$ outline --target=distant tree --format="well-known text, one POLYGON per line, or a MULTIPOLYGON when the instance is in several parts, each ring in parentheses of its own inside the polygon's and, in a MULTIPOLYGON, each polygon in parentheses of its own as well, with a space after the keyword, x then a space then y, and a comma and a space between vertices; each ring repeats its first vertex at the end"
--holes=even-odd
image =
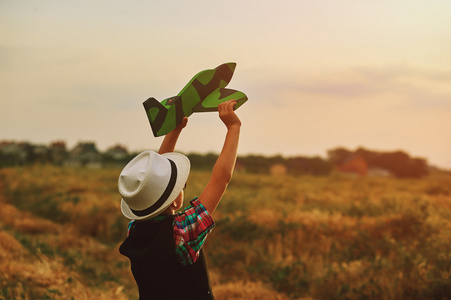
POLYGON ((260 155, 247 155, 249 156, 239 157, 236 162, 244 166, 245 170, 252 173, 261 173, 268 174, 272 163, 270 161, 267 157, 260 155))
POLYGON ((91 142, 79 142, 72 150, 70 153, 70 159, 72 163, 80 164, 81 166, 85 166, 89 164, 100 164, 102 161, 102 156, 97 149, 95 143, 91 142))
POLYGON ((426 159, 419 158, 415 158, 411 160, 410 166, 411 170, 411 174, 413 177, 417 177, 417 178, 425 176, 429 174, 429 169, 428 164, 426 159))
POLYGON ((288 161, 280 155, 275 155, 277 156, 272 156, 267 158, 269 161, 270 166, 278 164, 282 165, 286 165, 286 161, 288 161))
POLYGON ((428 167, 426 159, 416 158, 412 158, 406 153, 402 151, 386 152, 371 151, 363 148, 359 148, 355 151, 350 151, 344 148, 337 148, 328 151, 329 161, 341 169, 347 169, 343 166, 349 163, 354 157, 361 157, 369 167, 367 168, 377 168, 389 171, 395 176, 401 178, 418 178, 428 174, 428 167))
POLYGON ((328 156, 329 160, 332 164, 339 165, 343 163, 351 157, 354 153, 348 149, 339 147, 339 148, 332 149, 327 151, 328 156))
POLYGON ((30 143, 26 142, 21 142, 23 143, 19 143, 19 147, 26 153, 26 163, 28 164, 43 163, 49 163, 51 159, 50 156, 49 150, 47 146, 41 145, 34 145, 30 143))
POLYGON ((0 168, 9 167, 26 164, 27 160, 27 153, 24 149, 20 147, 18 143, 10 141, 0 141, 0 168))
POLYGON ((66 160, 68 156, 68 152, 66 147, 66 143, 63 141, 55 141, 50 144, 49 151, 49 153, 50 159, 53 164, 59 165, 63 165, 66 160))
POLYGON ((109 148, 108 148, 106 152, 102 154, 104 164, 109 165, 121 167, 125 166, 125 165, 134 157, 129 154, 127 149, 124 145, 117 144, 113 146, 109 148))
POLYGON ((364 148, 360 147, 353 153, 357 156, 359 156, 363 158, 369 166, 374 164, 374 160, 380 155, 380 152, 372 151, 373 150, 368 150, 364 148))
POLYGON ((322 176, 327 175, 331 172, 332 168, 332 164, 330 162, 323 159, 317 156, 315 157, 301 157, 297 157, 291 158, 287 160, 288 173, 295 175, 300 175, 309 174, 317 176, 322 176))
POLYGON ((401 178, 405 178, 409 177, 418 178, 424 176, 428 174, 427 161, 423 159, 415 158, 411 158, 407 153, 400 151, 393 152, 382 153, 378 156, 377 156, 373 162, 374 166, 386 169, 392 172, 396 176, 401 178))
POLYGON ((211 153, 205 154, 207 155, 203 155, 196 153, 191 153, 186 155, 189 159, 191 163, 192 168, 194 168, 200 170, 212 170, 213 167, 218 157, 218 155, 211 153))

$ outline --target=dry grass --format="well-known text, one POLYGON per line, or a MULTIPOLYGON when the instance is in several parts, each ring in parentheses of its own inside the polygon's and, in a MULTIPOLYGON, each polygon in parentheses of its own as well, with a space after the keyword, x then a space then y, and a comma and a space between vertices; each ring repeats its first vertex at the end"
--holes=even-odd
POLYGON ((265 286, 260 282, 251 282, 238 281, 234 282, 229 282, 221 284, 216 285, 214 291, 216 300, 284 300, 289 298, 283 295, 279 294, 270 288, 265 286))
MULTIPOLYGON (((107 244, 100 242, 98 235, 106 232, 104 217, 97 218, 95 207, 106 203, 106 197, 101 197, 106 191, 105 185, 90 183, 89 176, 83 184, 83 170, 65 170, 46 166, 41 169, 36 168, 22 169, 9 169, 0 171, 2 195, 0 197, 2 208, 0 212, 0 258, 0 299, 129 299, 135 297, 133 278, 125 268, 116 268, 120 264, 127 266, 127 260, 119 254, 115 243, 107 244), (64 203, 80 198, 85 199, 72 211, 64 211, 64 203), (98 197, 93 198, 88 195, 97 188, 98 197), (133 291, 126 294, 124 290, 133 291)), ((105 206, 105 211, 112 211, 112 207, 118 208, 112 202, 105 206)), ((99 209, 98 214, 104 213, 99 209)))
MULTIPOLYGON (((451 286, 451 174, 435 173, 421 180, 403 180, 391 178, 350 178, 334 175, 329 177, 252 175, 239 173, 235 175, 227 193, 214 216, 217 226, 207 240, 206 248, 216 299, 450 299, 451 286)), ((35 166, 36 167, 0 169, 0 299, 137 299, 137 292, 127 259, 118 253, 119 244, 125 237, 127 220, 120 215, 117 186, 118 169, 96 170, 35 166)), ((186 199, 199 195, 209 178, 209 173, 193 171, 189 178, 186 199)))
POLYGON ((239 176, 231 197, 236 197, 236 205, 240 201, 244 213, 237 213, 238 208, 229 203, 222 207, 222 212, 217 220, 219 229, 213 233, 208 245, 210 256, 219 269, 224 268, 233 280, 256 280, 267 284, 271 283, 273 288, 294 298, 310 296, 317 299, 448 299, 451 292, 451 213, 449 207, 451 200, 451 175, 438 173, 421 180, 400 180, 391 178, 301 177, 270 177, 261 176, 256 180, 250 176, 239 176), (255 187, 247 198, 238 199, 241 186, 255 187))

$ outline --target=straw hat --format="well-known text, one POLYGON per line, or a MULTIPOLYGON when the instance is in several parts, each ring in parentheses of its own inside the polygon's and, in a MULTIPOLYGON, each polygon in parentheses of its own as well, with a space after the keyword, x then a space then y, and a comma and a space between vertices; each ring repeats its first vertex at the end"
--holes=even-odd
POLYGON ((166 153, 161 155, 152 151, 144 151, 138 155, 127 164, 122 171, 119 177, 118 186, 119 191, 122 196, 121 205, 121 210, 124 216, 133 220, 140 220, 150 218, 158 215, 166 209, 177 197, 182 190, 188 177, 190 169, 190 163, 187 157, 178 153, 166 153))

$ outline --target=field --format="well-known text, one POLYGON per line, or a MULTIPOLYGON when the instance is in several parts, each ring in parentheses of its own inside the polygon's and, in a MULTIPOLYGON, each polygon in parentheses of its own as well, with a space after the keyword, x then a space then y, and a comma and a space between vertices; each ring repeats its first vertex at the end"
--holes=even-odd
MULTIPOLYGON (((219 299, 451 299, 451 174, 437 171, 422 179, 405 179, 370 177, 349 177, 339 174, 323 177, 301 176, 277 176, 236 173, 223 200, 214 215, 217 227, 210 235, 205 246, 215 295, 219 299)), ((0 299, 137 299, 137 289, 130 271, 128 260, 118 253, 118 248, 126 233, 127 220, 120 213, 117 180, 120 169, 86 169, 36 165, 22 168, 0 169, 0 299)), ((184 197, 188 200, 199 194, 209 178, 207 172, 192 171, 184 197)))

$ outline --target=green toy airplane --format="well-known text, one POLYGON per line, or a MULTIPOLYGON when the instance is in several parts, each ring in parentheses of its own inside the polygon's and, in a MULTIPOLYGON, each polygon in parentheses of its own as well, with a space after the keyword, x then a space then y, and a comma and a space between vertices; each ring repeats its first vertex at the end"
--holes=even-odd
POLYGON ((181 122, 184 117, 189 116, 195 112, 202 112, 217 111, 220 103, 233 99, 238 103, 234 106, 235 110, 247 101, 247 96, 242 92, 235 90, 226 88, 232 77, 237 63, 227 63, 221 65, 214 69, 210 69, 202 71, 195 75, 187 85, 182 90, 178 95, 164 100, 160 102, 152 97, 146 100, 143 104, 153 132, 155 137, 162 136, 174 130, 181 122))

